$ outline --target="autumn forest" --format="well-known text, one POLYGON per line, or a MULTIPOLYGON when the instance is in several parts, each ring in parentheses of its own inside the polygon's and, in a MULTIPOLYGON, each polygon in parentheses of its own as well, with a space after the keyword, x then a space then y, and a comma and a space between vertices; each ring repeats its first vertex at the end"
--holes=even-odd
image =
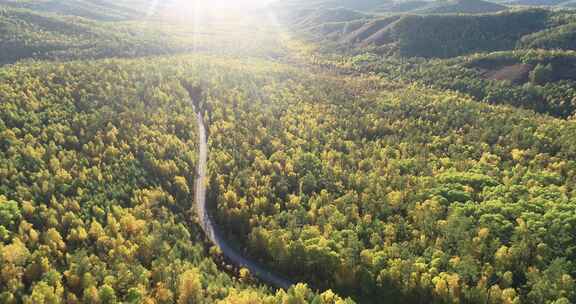
POLYGON ((284 304, 423 303, 576 304, 576 11, 574 1, 392 0, 187 1, 111 0, 0 0, 0 303, 13 304, 171 304, 284 304))

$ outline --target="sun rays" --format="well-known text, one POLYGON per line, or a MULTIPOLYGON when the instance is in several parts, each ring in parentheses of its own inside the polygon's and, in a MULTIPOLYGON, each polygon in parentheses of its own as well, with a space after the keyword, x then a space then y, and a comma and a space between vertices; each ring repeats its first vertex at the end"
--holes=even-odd
POLYGON ((233 53, 240 50, 243 54, 250 53, 249 49, 254 49, 254 55, 261 53, 261 49, 279 42, 281 35, 281 26, 275 13, 269 4, 271 0, 173 0, 169 1, 155 0, 149 0, 146 12, 146 27, 157 29, 170 35, 179 37, 186 44, 188 49, 194 52, 198 51, 218 53, 223 52, 233 53))

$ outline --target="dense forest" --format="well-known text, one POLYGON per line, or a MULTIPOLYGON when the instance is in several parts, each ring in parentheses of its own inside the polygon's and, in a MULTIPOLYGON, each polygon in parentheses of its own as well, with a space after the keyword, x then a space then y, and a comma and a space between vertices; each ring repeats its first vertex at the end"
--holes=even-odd
POLYGON ((458 91, 469 95, 479 101, 491 104, 502 104, 529 109, 556 117, 565 118, 572 118, 576 113, 576 91, 574 91, 576 76, 576 59, 574 51, 522 50, 478 54, 445 60, 402 59, 365 54, 349 57, 339 61, 335 64, 366 72, 375 72, 389 79, 410 82, 416 82, 442 89, 448 89, 458 91))
POLYGON ((430 14, 417 13, 356 14, 343 8, 337 8, 340 18, 329 18, 322 14, 325 10, 301 11, 297 14, 283 14, 285 21, 296 29, 298 33, 317 43, 322 49, 330 51, 334 49, 348 53, 364 53, 368 48, 373 53, 384 55, 396 55, 402 57, 447 58, 477 53, 521 49, 562 49, 569 50, 574 49, 576 15, 571 11, 553 11, 540 8, 530 8, 509 10, 496 13, 468 14, 430 14))
POLYGON ((303 36, 309 45, 305 54, 316 64, 355 70, 364 73, 377 73, 386 79, 420 83, 438 88, 458 91, 471 96, 476 100, 492 104, 505 104, 529 109, 557 117, 568 118, 574 115, 575 107, 574 82, 576 74, 573 40, 576 18, 576 12, 569 10, 551 10, 529 8, 493 14, 444 15, 432 14, 394 14, 382 17, 348 15, 348 21, 337 21, 324 18, 314 18, 318 13, 306 15, 302 18, 286 17, 288 22, 303 36), (299 20, 306 20, 305 25, 299 20))
MULTIPOLYGON (((206 240, 191 209, 197 161, 197 139, 196 120, 188 85, 202 80, 208 88, 211 81, 202 75, 213 68, 215 78, 224 73, 224 67, 241 66, 241 62, 224 57, 205 57, 197 56, 145 59, 91 60, 106 57, 137 57, 194 50, 200 52, 234 44, 238 49, 220 51, 238 54, 263 52, 258 47, 229 40, 232 34, 224 33, 215 39, 196 38, 182 24, 170 25, 158 15, 143 23, 129 10, 99 10, 72 1, 59 3, 18 1, 1 8, 1 63, 13 63, 21 58, 26 61, 0 68, 0 239, 0 303, 255 303, 349 303, 330 291, 318 292, 301 283, 285 291, 275 291, 265 287, 245 269, 233 267, 206 240), (161 41, 173 42, 177 47, 169 47, 161 41), (122 19, 111 12, 122 11, 122 19), (159 30, 154 30, 146 23, 153 23, 159 30), (70 58, 83 60, 66 63, 70 58)), ((269 36, 265 33, 257 37, 265 41, 269 36)), ((227 89, 233 89, 233 83, 226 83, 227 89)), ((277 49, 266 54, 278 54, 277 49)), ((215 32, 222 28, 209 28, 215 32)))
POLYGON ((295 0, 273 4, 265 10, 233 12, 194 7, 174 0, 151 6, 146 0, 106 0, 56 1, 0 0, 0 157, 0 303, 151 303, 290 304, 417 303, 538 303, 563 304, 576 302, 576 124, 576 60, 572 36, 576 15, 572 11, 509 7, 507 3, 477 1, 295 0), (227 258, 226 253, 211 242, 195 207, 199 160, 200 120, 208 131, 207 201, 210 214, 228 241, 242 256, 296 283, 283 291, 227 258), (473 14, 453 14, 478 8, 473 14))
POLYGON ((564 304, 575 300, 571 253, 574 201, 571 186, 573 182, 574 124, 527 112, 483 105, 457 95, 414 86, 402 87, 373 78, 323 79, 319 84, 310 78, 305 85, 295 84, 281 93, 274 93, 261 79, 245 76, 253 84, 238 92, 224 92, 228 98, 250 94, 251 86, 260 87, 263 95, 248 102, 219 103, 217 98, 208 103, 212 152, 212 194, 218 202, 217 211, 223 225, 256 256, 278 269, 321 287, 333 286, 344 293, 354 293, 363 301, 385 298, 393 302, 427 303, 431 298, 433 302, 513 303, 517 302, 542 303, 560 299, 564 304))
POLYGON ((185 48, 171 39, 164 38, 159 31, 130 25, 125 23, 107 23, 75 16, 63 16, 53 15, 21 8, 0 7, 0 34, 2 38, 0 45, 2 52, 0 59, 0 64, 10 63, 22 59, 80 59, 114 57, 129 57, 175 53, 185 48))
POLYGON ((145 8, 138 7, 125 12, 123 7, 110 6, 106 1, 100 9, 83 6, 75 1, 16 1, 0 0, 0 48, 1 52, 0 65, 12 63, 21 60, 55 60, 59 61, 99 59, 104 58, 128 58, 200 52, 214 54, 262 56, 278 56, 275 52, 281 51, 274 33, 269 33, 264 30, 251 34, 248 29, 254 25, 237 22, 231 24, 223 23, 222 18, 211 14, 200 15, 198 22, 190 20, 194 14, 186 11, 181 15, 175 15, 173 7, 158 5, 154 11, 146 12, 145 8), (262 44, 253 44, 250 35, 257 35, 262 44), (119 10, 124 12, 123 19, 117 16, 119 10), (232 25, 237 28, 230 30, 232 25), (47 6, 53 10, 46 10, 47 6))
POLYGON ((156 59, 152 64, 145 61, 101 61, 92 63, 40 64, 13 67, 2 70, 0 120, 0 177, 2 181, 0 201, 0 267, 2 271, 0 286, 2 303, 249 303, 255 299, 268 303, 305 303, 315 299, 316 303, 344 303, 330 291, 319 296, 302 284, 287 292, 271 293, 263 289, 247 287, 254 280, 246 272, 237 280, 217 269, 218 253, 206 250, 200 230, 189 220, 196 159, 196 142, 195 117, 185 84, 205 79, 206 71, 214 69, 214 77, 221 75, 223 67, 239 63, 214 58, 188 57, 173 59, 156 59), (203 65, 203 61, 211 61, 215 67, 203 65))

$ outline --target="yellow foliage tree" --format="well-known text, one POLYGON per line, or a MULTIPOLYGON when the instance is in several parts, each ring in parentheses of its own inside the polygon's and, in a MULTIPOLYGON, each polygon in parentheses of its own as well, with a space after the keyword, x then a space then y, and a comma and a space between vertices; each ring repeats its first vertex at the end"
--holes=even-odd
POLYGON ((200 274, 198 270, 194 268, 185 272, 181 274, 179 279, 178 294, 179 294, 177 302, 179 304, 196 304, 201 302, 203 295, 203 290, 202 285, 200 279, 200 274))

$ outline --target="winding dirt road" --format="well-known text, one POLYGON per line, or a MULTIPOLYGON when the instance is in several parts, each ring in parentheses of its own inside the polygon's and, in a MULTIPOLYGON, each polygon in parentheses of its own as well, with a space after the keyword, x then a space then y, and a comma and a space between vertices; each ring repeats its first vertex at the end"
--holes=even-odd
POLYGON ((206 205, 206 170, 208 153, 207 134, 201 113, 197 111, 197 119, 199 135, 199 156, 195 188, 195 206, 198 218, 200 219, 200 224, 210 241, 219 248, 224 256, 237 266, 246 268, 250 270, 251 274, 266 283, 277 288, 287 289, 294 284, 287 279, 269 271, 254 261, 252 261, 245 257, 235 249, 225 240, 209 214, 206 205))

